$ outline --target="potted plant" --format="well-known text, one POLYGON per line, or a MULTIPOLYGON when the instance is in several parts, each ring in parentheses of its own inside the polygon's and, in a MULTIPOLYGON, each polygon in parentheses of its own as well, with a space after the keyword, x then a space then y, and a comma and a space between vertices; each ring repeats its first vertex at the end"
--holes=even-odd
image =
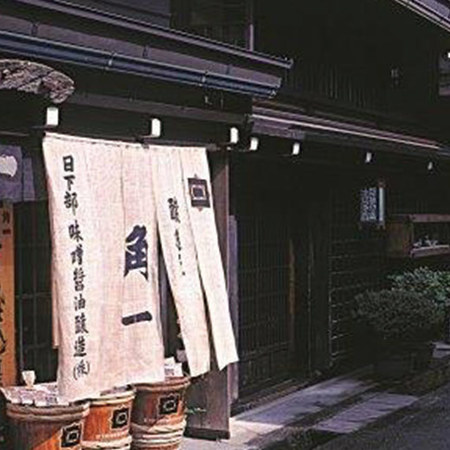
POLYGON ((431 359, 432 348, 430 342, 441 325, 444 317, 443 310, 431 299, 417 292, 399 289, 387 289, 379 291, 363 293, 355 297, 354 315, 357 322, 365 331, 365 335, 369 338, 368 343, 376 358, 376 372, 383 377, 396 378, 401 377, 412 371, 414 366, 418 367, 420 357, 423 365, 425 356, 419 356, 426 348, 428 353, 428 360, 431 359))
POLYGON ((444 308, 449 303, 450 295, 450 272, 444 271, 433 270, 427 267, 421 267, 410 271, 406 271, 399 274, 391 275, 388 277, 391 282, 392 289, 397 289, 419 292, 431 299, 438 305, 444 308))
POLYGON ((398 289, 419 292, 428 298, 433 300, 444 312, 445 317, 444 326, 441 333, 446 341, 450 342, 450 272, 446 271, 431 270, 427 267, 421 267, 414 270, 405 272, 398 274, 389 276, 393 289, 398 289))

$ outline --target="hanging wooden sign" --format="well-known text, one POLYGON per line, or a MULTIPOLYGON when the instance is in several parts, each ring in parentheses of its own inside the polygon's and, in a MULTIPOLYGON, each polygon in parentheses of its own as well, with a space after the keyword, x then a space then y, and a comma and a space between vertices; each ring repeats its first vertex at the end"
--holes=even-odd
POLYGON ((380 227, 384 227, 385 221, 385 185, 383 181, 379 181, 378 183, 372 186, 365 187, 360 190, 360 224, 372 224, 380 227))
POLYGON ((11 204, 0 202, 0 386, 6 386, 16 384, 15 332, 14 305, 15 307, 14 286, 14 237, 13 208, 11 204))

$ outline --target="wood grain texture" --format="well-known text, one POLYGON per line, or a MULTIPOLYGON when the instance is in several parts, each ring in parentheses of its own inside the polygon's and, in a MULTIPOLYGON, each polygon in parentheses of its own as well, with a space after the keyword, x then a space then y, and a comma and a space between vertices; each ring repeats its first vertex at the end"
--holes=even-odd
POLYGON ((103 442, 112 445, 113 442, 120 442, 130 436, 130 429, 131 413, 134 396, 133 393, 128 398, 118 399, 110 401, 101 401, 101 399, 91 403, 90 412, 86 420, 83 435, 83 443, 96 442, 103 442))
POLYGON ((16 384, 17 378, 15 343, 15 303, 14 280, 14 232, 13 209, 12 204, 0 203, 0 289, 3 294, 3 300, 0 296, 0 385, 7 386, 16 384))
POLYGON ((78 450, 82 449, 81 441, 85 418, 89 412, 89 403, 76 405, 52 407, 48 408, 41 408, 19 405, 8 404, 7 413, 9 419, 12 448, 19 450, 58 450, 63 449, 78 450))
POLYGON ((145 385, 136 385, 137 391, 133 406, 132 417, 132 423, 138 425, 147 427, 178 424, 182 422, 185 418, 185 396, 186 390, 189 385, 189 378, 175 378, 169 378, 165 383, 156 383, 145 385))
MULTIPOLYGON (((191 387, 188 399, 188 405, 200 411, 196 414, 189 415, 187 433, 191 436, 205 438, 229 438, 229 425, 231 398, 229 386, 229 375, 230 367, 220 371, 215 368, 191 387)), ((219 245, 226 274, 228 281, 229 265, 228 251, 229 234, 229 155, 221 153, 210 153, 209 156, 216 222, 219 236, 219 245)))
POLYGON ((311 284, 311 318, 312 322, 311 332, 312 368, 315 370, 325 370, 329 368, 330 362, 331 347, 330 324, 330 306, 329 293, 330 289, 328 276, 330 267, 329 268, 331 211, 330 202, 330 193, 326 188, 322 189, 317 185, 315 200, 310 209, 310 255, 309 253, 311 284))

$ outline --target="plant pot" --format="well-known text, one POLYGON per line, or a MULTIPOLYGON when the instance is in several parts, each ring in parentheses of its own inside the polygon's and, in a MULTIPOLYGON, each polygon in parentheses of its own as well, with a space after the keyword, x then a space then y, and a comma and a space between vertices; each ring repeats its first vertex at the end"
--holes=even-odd
POLYGON ((430 365, 432 358, 434 348, 434 344, 430 342, 426 342, 422 343, 415 344, 412 348, 414 355, 414 369, 419 371, 427 369, 430 365))
POLYGON ((445 315, 443 327, 443 339, 445 343, 450 344, 450 306, 447 305, 445 308, 445 315))
POLYGON ((412 372, 414 368, 414 353, 406 351, 401 353, 391 354, 385 354, 376 359, 375 366, 375 374, 378 378, 387 379, 399 379, 404 377, 412 372))

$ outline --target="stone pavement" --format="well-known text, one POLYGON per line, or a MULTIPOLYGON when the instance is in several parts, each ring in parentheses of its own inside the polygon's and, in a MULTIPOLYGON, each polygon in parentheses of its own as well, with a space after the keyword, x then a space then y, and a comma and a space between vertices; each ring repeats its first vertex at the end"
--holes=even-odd
POLYGON ((450 382, 446 385, 422 397, 412 405, 361 430, 332 440, 316 450, 376 450, 380 449, 387 450, 450 450, 450 433, 449 429, 450 407, 450 382))
MULTIPOLYGON (((328 380, 284 396, 274 401, 235 416, 230 421, 231 440, 209 441, 193 439, 185 439, 181 450, 228 450, 285 449, 289 448, 308 449, 316 448, 321 443, 334 439, 323 449, 381 448, 385 449, 404 448, 434 448, 425 446, 413 447, 406 445, 400 448, 393 445, 386 447, 381 431, 379 445, 369 445, 371 429, 379 423, 387 422, 405 410, 409 411, 422 401, 416 395, 401 395, 402 390, 398 386, 383 386, 372 380, 370 368, 364 368, 349 374, 328 380), (360 436, 362 446, 353 442, 353 435, 360 436)), ((441 368, 450 368, 450 345, 437 342, 434 355, 435 361, 442 361, 441 368)), ((442 446, 441 441, 448 426, 443 426, 440 434, 435 430, 438 449, 443 448, 450 449, 450 432, 447 446, 442 446)), ((416 431, 417 440, 423 439, 424 446, 427 439, 416 431)), ((450 406, 450 384, 447 389, 447 401, 450 406)), ((424 377, 434 380, 436 373, 424 377)), ((441 414, 442 421, 448 421, 447 416, 441 414)), ((432 419, 428 419, 429 425, 432 428, 432 419)), ((447 373, 445 383, 450 379, 447 373)), ((444 410, 450 414, 450 407, 444 410)))
POLYGON ((267 439, 269 435, 281 430, 288 425, 297 422, 313 414, 319 414, 329 408, 373 389, 377 386, 370 376, 370 370, 365 368, 343 376, 337 377, 287 395, 269 403, 233 417, 230 422, 231 434, 231 439, 216 442, 193 439, 185 439, 182 450, 196 450, 223 449, 229 450, 240 449, 245 450, 260 448, 261 441, 267 439))
POLYGON ((386 415, 410 405, 415 402, 418 398, 414 396, 388 393, 379 393, 370 395, 367 399, 364 398, 355 405, 343 410, 335 415, 312 426, 311 429, 321 431, 340 434, 347 434, 358 430, 368 425, 378 419, 386 415))

